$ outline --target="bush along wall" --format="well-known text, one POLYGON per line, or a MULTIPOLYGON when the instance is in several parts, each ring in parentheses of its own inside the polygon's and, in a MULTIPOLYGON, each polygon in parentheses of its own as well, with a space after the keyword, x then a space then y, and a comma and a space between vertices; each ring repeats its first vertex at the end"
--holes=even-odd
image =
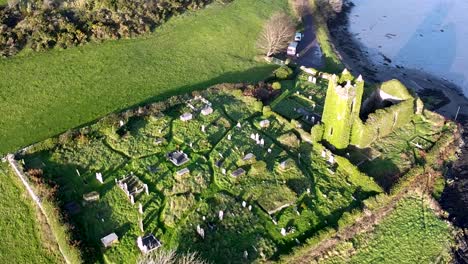
POLYGON ((0 7, 0 56, 11 56, 28 47, 35 51, 46 50, 55 47, 66 48, 94 41, 99 41, 107 39, 113 39, 128 38, 152 31, 171 17, 189 10, 197 10, 214 1, 212 0, 150 0, 146 1, 128 0, 119 0, 115 1, 97 0, 86 1, 82 0, 61 2, 52 0, 46 1, 20 1, 10 0, 7 7, 0 7))

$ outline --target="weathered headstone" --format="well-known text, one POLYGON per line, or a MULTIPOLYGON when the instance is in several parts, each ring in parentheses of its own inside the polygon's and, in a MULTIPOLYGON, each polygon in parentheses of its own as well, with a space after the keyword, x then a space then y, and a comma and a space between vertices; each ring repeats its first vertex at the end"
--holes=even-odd
POLYGON ((221 209, 218 214, 218 217, 221 222, 223 219, 224 213, 221 209))
POLYGON ((281 228, 281 234, 282 236, 286 236, 286 232, 285 228, 281 228))
POLYGON ((139 203, 139 213, 141 214, 145 213, 143 211, 143 207, 141 203, 139 203))
POLYGON ((146 195, 149 195, 148 185, 146 184, 143 185, 146 195))
POLYGON ((201 225, 197 225, 197 229, 196 229, 198 234, 204 239, 205 233, 204 234, 204 229, 199 226, 201 225))
POLYGON ((134 203, 134 199, 133 195, 131 195, 129 196, 131 204, 133 205, 134 203))
POLYGON ((245 208, 247 204, 245 201, 242 201, 242 207, 244 207, 245 208))

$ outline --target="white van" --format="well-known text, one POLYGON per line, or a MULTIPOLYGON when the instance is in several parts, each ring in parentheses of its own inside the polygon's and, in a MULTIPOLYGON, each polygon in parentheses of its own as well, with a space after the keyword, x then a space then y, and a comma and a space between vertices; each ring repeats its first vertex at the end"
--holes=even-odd
POLYGON ((297 42, 300 42, 302 40, 303 36, 304 35, 300 32, 296 32, 294 40, 297 42))
POLYGON ((295 56, 296 55, 296 51, 298 44, 298 42, 291 42, 288 47, 287 50, 287 54, 291 56, 295 56))

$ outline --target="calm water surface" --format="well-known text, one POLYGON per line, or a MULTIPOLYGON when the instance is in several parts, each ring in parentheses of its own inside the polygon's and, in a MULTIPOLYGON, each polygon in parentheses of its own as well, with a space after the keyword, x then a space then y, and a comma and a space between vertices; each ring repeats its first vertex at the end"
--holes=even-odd
POLYGON ((376 62, 385 63, 384 56, 391 60, 391 65, 399 65, 409 68, 420 69, 453 82, 463 89, 465 96, 468 96, 468 0, 353 0, 356 6, 352 10, 350 17, 350 31, 369 49, 371 56, 376 62))

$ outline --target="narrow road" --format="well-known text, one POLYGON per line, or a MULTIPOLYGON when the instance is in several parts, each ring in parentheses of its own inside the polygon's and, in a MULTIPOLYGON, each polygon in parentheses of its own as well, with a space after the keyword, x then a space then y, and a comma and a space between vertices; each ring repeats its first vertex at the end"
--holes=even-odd
POLYGON ((304 35, 302 40, 298 46, 298 51, 299 57, 293 59, 296 63, 303 66, 310 67, 319 68, 323 66, 322 53, 320 47, 316 38, 315 27, 313 16, 311 11, 310 4, 309 0, 295 0, 308 8, 305 9, 305 11, 302 20, 304 27, 304 35))

